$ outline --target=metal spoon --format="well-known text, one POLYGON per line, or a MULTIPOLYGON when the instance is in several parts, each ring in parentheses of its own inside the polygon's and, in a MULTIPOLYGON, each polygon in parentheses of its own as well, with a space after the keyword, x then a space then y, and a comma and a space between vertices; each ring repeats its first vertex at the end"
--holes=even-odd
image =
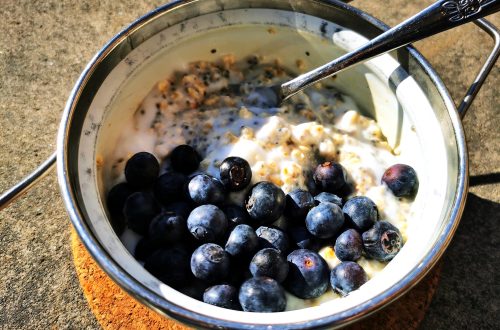
POLYGON ((305 88, 319 81, 335 74, 345 69, 408 44, 439 33, 471 21, 494 13, 500 10, 500 0, 440 0, 408 19, 371 40, 361 47, 317 68, 280 85, 270 87, 276 93, 276 106, 280 105, 283 101, 305 88))

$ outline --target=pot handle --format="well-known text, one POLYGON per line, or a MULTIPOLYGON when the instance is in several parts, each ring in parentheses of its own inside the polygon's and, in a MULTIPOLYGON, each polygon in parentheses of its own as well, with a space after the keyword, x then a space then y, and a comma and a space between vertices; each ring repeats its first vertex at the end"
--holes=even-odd
POLYGON ((0 211, 9 205, 13 201, 19 197, 28 190, 42 178, 46 175, 56 162, 56 151, 52 155, 35 170, 23 179, 0 196, 0 211))
POLYGON ((458 107, 458 112, 461 118, 463 119, 466 113, 491 70, 492 69, 500 54, 500 31, 491 23, 485 19, 479 19, 473 22, 483 30, 490 35, 494 42, 494 46, 491 52, 482 68, 481 68, 473 82, 467 91, 463 99, 458 107))

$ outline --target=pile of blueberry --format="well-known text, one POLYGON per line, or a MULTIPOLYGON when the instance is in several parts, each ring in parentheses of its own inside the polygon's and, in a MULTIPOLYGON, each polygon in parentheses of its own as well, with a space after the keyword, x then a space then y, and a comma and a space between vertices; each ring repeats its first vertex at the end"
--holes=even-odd
MULTIPOLYGON (((141 151, 129 159, 125 167, 126 182, 117 184, 108 193, 107 204, 114 229, 120 233, 127 227, 142 236, 135 249, 135 256, 150 273, 166 284, 192 297, 220 307, 253 312, 276 312, 286 310, 285 290, 302 299, 316 298, 325 293, 329 286, 343 297, 367 282, 367 274, 356 261, 363 255, 381 261, 389 261, 399 252, 403 243, 399 230, 388 222, 379 220, 377 207, 369 198, 361 196, 354 197, 344 202, 338 195, 348 186, 346 170, 339 163, 327 162, 318 165, 313 174, 314 184, 320 193, 313 197, 308 191, 297 189, 286 195, 279 187, 270 182, 263 181, 249 187, 252 176, 251 168, 246 160, 238 157, 228 157, 221 163, 219 179, 197 171, 201 158, 191 146, 182 145, 175 148, 166 161, 170 162, 171 170, 159 176, 160 164, 154 155, 141 151), (334 245, 335 254, 341 263, 330 271, 326 262, 318 253, 320 247, 334 245), (247 190, 244 206, 230 204, 227 197, 230 192, 247 190), (272 225, 283 215, 286 223, 280 227, 272 225)), ((418 182, 413 168, 396 164, 394 169, 388 169, 383 180, 396 195, 410 197, 416 193, 418 182)))

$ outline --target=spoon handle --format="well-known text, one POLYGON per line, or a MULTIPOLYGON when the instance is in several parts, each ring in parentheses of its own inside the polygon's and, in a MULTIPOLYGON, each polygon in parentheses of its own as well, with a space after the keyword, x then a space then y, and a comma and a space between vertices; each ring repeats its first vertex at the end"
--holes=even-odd
POLYGON ((280 95, 283 101, 301 90, 317 82, 343 70, 353 65, 361 63, 374 57, 422 39, 496 12, 500 10, 500 0, 439 0, 414 16, 378 36, 359 48, 336 59, 324 65, 297 77, 281 85, 280 95))

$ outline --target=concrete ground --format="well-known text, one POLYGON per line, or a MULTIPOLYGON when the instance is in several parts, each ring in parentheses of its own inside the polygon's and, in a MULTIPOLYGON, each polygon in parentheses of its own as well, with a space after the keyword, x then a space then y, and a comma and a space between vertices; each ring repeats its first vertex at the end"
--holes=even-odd
MULTIPOLYGON (((85 65, 105 42, 135 18, 160 5, 163 1, 59 0, 34 1, 28 0, 2 0, 0 9, 0 193, 17 182, 50 155, 55 148, 56 133, 64 104, 73 85, 85 65)), ((469 150, 471 183, 466 209, 457 233, 443 259, 441 282, 421 329, 482 329, 499 327, 500 293, 498 271, 500 267, 500 173, 500 83, 500 64, 496 64, 464 121, 469 150)), ((70 223, 59 193, 54 171, 24 196, 0 213, 0 329, 95 329, 99 327, 81 292, 72 261, 69 242, 70 223)), ((456 101, 460 100, 492 45, 491 41, 473 25, 470 24, 416 44, 441 76, 456 101)), ((383 1, 357 0, 352 3, 392 25, 434 1, 387 0, 383 1)), ((500 27, 500 14, 490 18, 500 27)))

